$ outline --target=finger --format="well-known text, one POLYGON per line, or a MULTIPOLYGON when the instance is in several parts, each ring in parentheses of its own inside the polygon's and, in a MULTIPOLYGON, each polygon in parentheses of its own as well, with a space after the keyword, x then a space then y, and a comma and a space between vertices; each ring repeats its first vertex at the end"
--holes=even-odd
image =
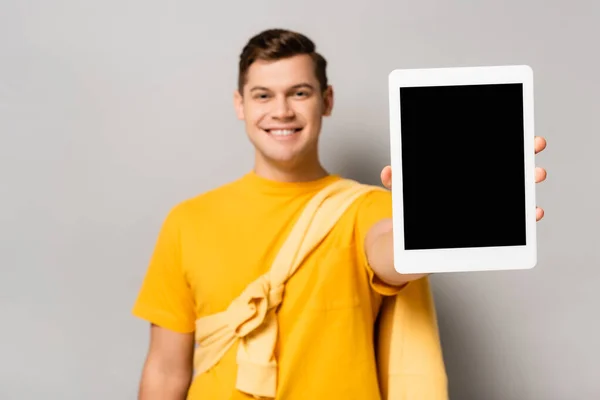
POLYGON ((545 214, 543 209, 539 207, 537 207, 536 210, 536 221, 540 221, 544 216, 544 214, 545 214))
POLYGON ((547 177, 547 173, 545 169, 538 167, 536 167, 535 170, 535 182, 538 183, 545 181, 547 177))
POLYGON ((387 189, 391 189, 392 184, 391 177, 391 166, 385 166, 381 172, 381 179, 382 183, 387 189))
POLYGON ((536 154, 542 151, 546 148, 547 144, 545 138, 538 136, 536 136, 534 141, 535 153, 536 154))

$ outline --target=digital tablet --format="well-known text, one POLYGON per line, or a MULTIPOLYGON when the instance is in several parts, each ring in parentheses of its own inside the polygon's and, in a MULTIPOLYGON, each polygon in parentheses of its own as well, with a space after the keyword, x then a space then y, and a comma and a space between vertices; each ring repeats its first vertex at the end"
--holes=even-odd
POLYGON ((533 71, 527 66, 481 67, 393 70, 389 76, 390 129, 395 269, 403 274, 526 269, 534 267, 537 261, 536 226, 533 71))

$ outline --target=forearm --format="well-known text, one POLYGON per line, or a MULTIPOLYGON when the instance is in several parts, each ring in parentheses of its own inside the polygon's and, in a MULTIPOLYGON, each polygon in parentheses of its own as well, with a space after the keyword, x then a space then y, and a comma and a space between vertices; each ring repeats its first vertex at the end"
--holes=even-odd
POLYGON ((400 286, 414 280, 420 279, 428 274, 400 274, 394 269, 393 226, 391 218, 381 221, 374 225, 368 233, 365 242, 365 249, 367 258, 370 266, 377 277, 385 283, 396 286, 400 286))
POLYGON ((140 384, 138 400, 185 400, 187 396, 192 374, 191 370, 175 371, 168 371, 149 360, 144 368, 140 384))

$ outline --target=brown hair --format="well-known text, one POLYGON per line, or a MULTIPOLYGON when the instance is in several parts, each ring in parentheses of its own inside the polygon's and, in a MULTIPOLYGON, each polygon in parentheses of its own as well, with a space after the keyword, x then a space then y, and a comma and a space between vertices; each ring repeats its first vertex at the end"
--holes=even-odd
POLYGON ((251 38, 242 50, 239 61, 238 89, 241 95, 243 92, 243 88, 246 82, 247 72, 252 63, 257 60, 274 61, 298 55, 306 54, 312 58, 315 65, 315 74, 323 92, 328 86, 328 81, 326 71, 327 62, 323 56, 316 52, 316 47, 313 41, 304 35, 293 31, 282 29, 270 29, 259 33, 251 38))

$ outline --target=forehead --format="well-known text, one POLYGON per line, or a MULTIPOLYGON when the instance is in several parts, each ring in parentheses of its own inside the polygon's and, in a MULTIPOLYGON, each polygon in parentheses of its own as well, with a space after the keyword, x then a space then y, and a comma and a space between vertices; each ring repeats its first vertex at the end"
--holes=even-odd
POLYGON ((318 83, 315 73, 314 63, 311 57, 307 55, 298 55, 292 57, 274 61, 256 60, 249 68, 247 74, 247 86, 250 90, 254 86, 260 86, 275 90, 280 89, 284 90, 292 86, 304 83, 310 84, 316 87, 318 83))

